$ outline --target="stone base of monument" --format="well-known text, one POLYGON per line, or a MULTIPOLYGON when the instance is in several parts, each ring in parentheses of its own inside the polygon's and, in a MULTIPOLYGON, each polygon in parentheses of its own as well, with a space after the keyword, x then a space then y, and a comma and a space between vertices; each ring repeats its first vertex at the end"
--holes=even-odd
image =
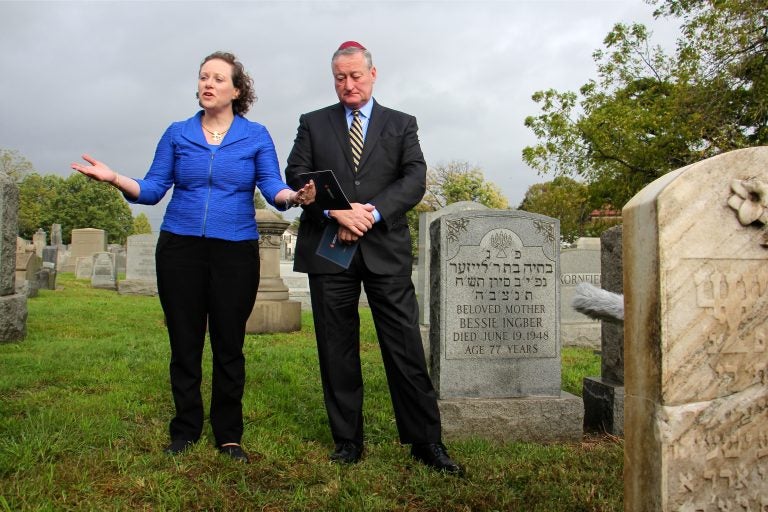
POLYGON ((560 332, 561 346, 583 347, 597 349, 601 349, 601 326, 599 321, 587 323, 570 323, 562 322, 560 325, 560 332))
POLYGON ((20 341, 26 337, 26 321, 28 313, 27 308, 27 295, 18 293, 2 296, 0 296, 0 342, 20 341))
POLYGON ((473 439, 478 438, 502 442, 551 442, 578 441, 582 439, 582 429, 584 412, 581 398, 563 391, 559 397, 474 398, 455 398, 438 400, 441 416, 443 436, 446 440, 473 439))
POLYGON ((152 281, 131 279, 130 280, 126 279, 118 282, 118 293, 122 295, 133 295, 154 296, 158 295, 157 283, 152 281))
POLYGON ((250 334, 299 331, 301 328, 301 302, 289 300, 273 301, 257 301, 246 324, 246 332, 250 334))
POLYGON ((603 432, 617 436, 624 436, 624 386, 606 381, 598 377, 586 377, 583 381, 584 425, 584 432, 603 432))

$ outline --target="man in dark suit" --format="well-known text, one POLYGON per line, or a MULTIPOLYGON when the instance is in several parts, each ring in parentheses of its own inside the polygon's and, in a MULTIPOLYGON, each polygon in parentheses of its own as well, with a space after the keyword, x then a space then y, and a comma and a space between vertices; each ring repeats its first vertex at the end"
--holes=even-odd
POLYGON ((422 199, 426 185, 426 165, 418 140, 416 118, 382 106, 371 97, 377 73, 368 51, 357 42, 349 41, 342 44, 332 57, 332 69, 339 103, 301 116, 297 134, 286 168, 286 181, 295 188, 302 181, 300 173, 332 169, 353 208, 322 211, 318 205, 305 206, 301 218, 295 256, 295 271, 308 273, 324 398, 335 446, 330 458, 333 462, 350 463, 359 461, 363 452, 363 385, 360 366, 358 305, 362 283, 368 297, 381 350, 401 443, 411 444, 411 455, 428 466, 459 475, 463 469, 451 459, 441 441, 441 427, 436 395, 427 371, 418 322, 418 307, 411 277, 412 268, 411 239, 405 214, 422 199), (331 223, 340 242, 358 244, 353 259, 347 269, 315 254, 324 230, 331 223))

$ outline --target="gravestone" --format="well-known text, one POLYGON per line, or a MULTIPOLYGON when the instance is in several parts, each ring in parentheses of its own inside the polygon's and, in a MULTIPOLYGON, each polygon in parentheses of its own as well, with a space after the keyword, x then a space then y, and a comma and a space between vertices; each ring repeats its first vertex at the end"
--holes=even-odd
POLYGON ((71 232, 71 243, 69 247, 69 257, 68 262, 61 271, 72 272, 76 271, 76 265, 79 257, 86 257, 91 258, 96 252, 107 252, 107 235, 104 230, 91 228, 86 228, 82 229, 73 229, 71 232))
POLYGON ((259 288, 254 306, 246 324, 246 333, 292 332, 301 330, 301 302, 289 300, 289 291, 280 275, 280 248, 283 233, 290 223, 281 219, 274 213, 265 209, 256 209, 256 219, 259 235, 260 279, 259 288))
POLYGON ((43 248, 42 255, 42 267, 38 277, 38 284, 41 289, 46 289, 55 290, 56 285, 58 254, 59 246, 50 245, 43 248))
POLYGON ((16 289, 18 293, 24 293, 29 297, 36 297, 38 293, 38 281, 37 274, 40 270, 42 266, 42 259, 34 252, 24 252, 22 253, 16 253, 16 277, 16 289))
POLYGON ((63 245, 62 229, 61 224, 55 223, 51 225, 51 245, 58 247, 63 245))
POLYGON ((424 212, 419 214, 419 233, 416 290, 419 307, 419 321, 423 347, 427 363, 429 365, 431 354, 429 338, 430 308, 430 257, 431 251, 430 228, 431 223, 442 216, 447 214, 475 210, 487 210, 486 206, 480 203, 469 201, 452 203, 439 210, 431 212, 424 212))
POLYGON ((107 252, 113 253, 113 259, 115 263, 116 267, 116 272, 119 274, 126 274, 127 254, 126 248, 122 245, 118 244, 107 244, 107 252))
POLYGON ((768 239, 764 225, 768 218, 768 146, 728 152, 668 173, 644 188, 624 206, 623 252, 625 304, 625 510, 755 511, 768 509, 768 257, 768 239))
MULTIPOLYGON (((584 428, 586 432, 605 432, 617 436, 624 436, 624 329, 623 322, 617 321, 603 321, 601 327, 601 377, 584 377, 582 394, 585 409, 584 428)), ((612 293, 623 294, 622 233, 622 225, 605 230, 601 236, 601 278, 602 288, 612 293)))
POLYGON ((14 181, 4 173, 0 172, 0 342, 5 342, 22 340, 26 336, 27 298, 25 294, 16 293, 15 284, 16 250, 18 223, 19 191, 14 181))
POLYGON ((93 256, 84 256, 82 257, 78 257, 76 264, 75 273, 75 279, 91 280, 93 273, 93 256))
POLYGON ((438 395, 444 433, 447 438, 480 437, 510 441, 548 441, 581 439, 584 410, 580 399, 561 390, 561 359, 559 333, 559 222, 555 219, 520 211, 477 210, 443 215, 430 225, 432 291, 430 313, 431 376, 438 395))
POLYGON ((600 322, 589 317, 577 311, 571 306, 577 285, 583 281, 600 288, 600 238, 579 238, 576 243, 575 247, 562 250, 560 255, 561 275, 560 273, 561 311, 560 335, 562 345, 586 347, 598 349, 600 345, 600 322))
POLYGON ((114 254, 109 252, 100 252, 93 255, 92 264, 93 269, 91 279, 91 286, 95 288, 109 289, 114 290, 117 288, 117 275, 114 254))
POLYGON ((33 235, 32 243, 33 243, 36 253, 38 257, 42 257, 42 250, 46 245, 47 235, 45 231, 40 227, 33 235))
POLYGON ((66 245, 63 244, 62 229, 61 224, 55 223, 51 227, 51 246, 56 247, 57 248, 56 271, 59 272, 66 267, 69 261, 70 253, 66 245))
POLYGON ((158 233, 142 234, 132 235, 127 238, 126 259, 126 278, 118 283, 118 293, 125 295, 139 295, 154 296, 158 294, 157 285, 155 251, 158 238, 158 233))

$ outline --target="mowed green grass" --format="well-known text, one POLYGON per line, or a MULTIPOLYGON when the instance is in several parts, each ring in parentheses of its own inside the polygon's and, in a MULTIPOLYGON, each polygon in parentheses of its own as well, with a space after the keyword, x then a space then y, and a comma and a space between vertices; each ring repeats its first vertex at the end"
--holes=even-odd
MULTIPOLYGON (((362 353, 365 388, 366 455, 361 463, 348 467, 329 464, 327 457, 332 447, 321 392, 310 312, 303 313, 301 332, 246 336, 247 382, 244 403, 245 427, 243 442, 253 461, 247 466, 218 455, 207 426, 202 441, 184 456, 168 457, 161 452, 168 441, 167 424, 173 412, 168 377, 169 348, 158 298, 122 296, 110 291, 91 289, 88 282, 74 280, 72 274, 61 274, 56 291, 43 290, 28 302, 27 338, 23 342, 0 344, 0 511, 66 510, 121 511, 219 510, 224 511, 623 511, 622 484, 623 446, 620 439, 593 436, 572 444, 498 443, 476 440, 447 443, 452 456, 467 468, 467 477, 458 478, 430 471, 410 458, 407 447, 399 445, 385 378, 369 310, 361 309, 362 353)), ((565 391, 580 395, 582 377, 600 375, 599 358, 591 349, 563 349, 563 384, 565 391)), ((206 348, 203 395, 209 397, 210 355, 206 348)))

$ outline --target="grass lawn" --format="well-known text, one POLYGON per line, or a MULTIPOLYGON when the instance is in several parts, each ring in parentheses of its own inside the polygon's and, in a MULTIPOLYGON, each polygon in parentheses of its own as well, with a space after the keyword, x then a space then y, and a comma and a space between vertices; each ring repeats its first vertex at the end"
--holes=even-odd
MULTIPOLYGON (((623 511, 622 481, 623 445, 619 439, 586 436, 582 442, 565 444, 493 443, 479 440, 448 443, 450 454, 468 469, 465 479, 436 473, 409 459, 408 448, 399 444, 382 365, 369 310, 361 309, 362 353, 366 391, 365 406, 366 454, 362 462, 351 467, 332 465, 326 460, 332 445, 322 400, 310 312, 303 313, 302 332, 246 336, 247 380, 244 402, 245 428, 243 444, 253 461, 247 466, 217 455, 208 426, 191 452, 175 458, 164 455, 161 449, 168 443, 167 424, 173 412, 168 377, 169 348, 158 298, 122 296, 110 291, 92 289, 87 281, 75 281, 72 274, 61 274, 56 291, 41 290, 39 296, 28 301, 27 338, 23 342, 0 344, 0 511, 69 510, 373 511, 623 511)), ((580 396, 582 377, 600 375, 600 359, 588 349, 563 349, 563 389, 580 396)), ((210 397, 210 353, 204 359, 204 397, 210 397)))

